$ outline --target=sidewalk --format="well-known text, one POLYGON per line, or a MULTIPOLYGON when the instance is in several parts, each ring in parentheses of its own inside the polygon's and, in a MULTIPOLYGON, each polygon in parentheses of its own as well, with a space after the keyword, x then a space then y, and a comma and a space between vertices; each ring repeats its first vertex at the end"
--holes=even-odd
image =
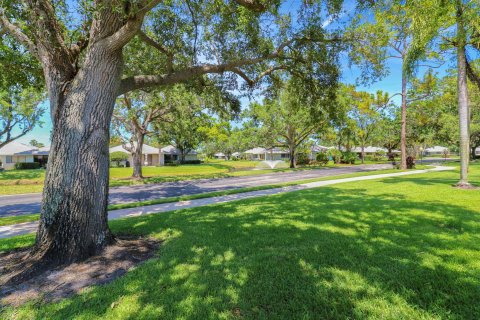
MULTIPOLYGON (((170 203, 159 204, 134 208, 124 209, 109 211, 109 220, 140 216, 150 214, 166 212, 175 210, 228 202, 245 199, 271 195, 319 187, 348 182, 378 179, 416 174, 425 173, 433 171, 439 171, 452 170, 453 167, 438 166, 433 169, 418 170, 394 173, 373 175, 314 182, 302 184, 286 187, 240 193, 231 195, 222 196, 170 203)), ((31 233, 35 232, 39 223, 35 221, 0 227, 0 239, 31 233)))

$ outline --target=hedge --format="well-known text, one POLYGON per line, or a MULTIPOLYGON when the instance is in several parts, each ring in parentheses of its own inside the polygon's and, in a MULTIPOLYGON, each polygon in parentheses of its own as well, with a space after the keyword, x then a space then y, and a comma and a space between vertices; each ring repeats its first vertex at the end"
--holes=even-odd
POLYGON ((37 162, 20 162, 14 164, 14 168, 17 170, 34 169, 39 169, 41 165, 37 162))

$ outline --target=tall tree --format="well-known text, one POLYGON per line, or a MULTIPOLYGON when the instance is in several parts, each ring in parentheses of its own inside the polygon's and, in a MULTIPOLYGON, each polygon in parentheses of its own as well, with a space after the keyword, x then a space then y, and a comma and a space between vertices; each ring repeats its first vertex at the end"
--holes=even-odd
POLYGON ((290 168, 295 168, 296 164, 297 148, 315 133, 326 127, 330 122, 334 114, 332 104, 336 87, 336 82, 331 82, 329 87, 322 88, 316 92, 312 92, 309 87, 308 92, 303 88, 303 83, 299 82, 297 78, 291 78, 278 90, 278 94, 273 98, 268 98, 264 100, 263 104, 257 103, 252 103, 250 107, 250 115, 264 132, 268 133, 269 141, 272 145, 266 147, 284 147, 288 149, 289 154, 290 168))
MULTIPOLYGON (((480 9, 480 4, 476 1, 452 0, 447 1, 441 0, 433 0, 423 1, 415 0, 408 3, 412 10, 412 16, 413 26, 415 31, 413 35, 414 47, 407 58, 407 69, 413 69, 415 62, 424 57, 428 49, 436 45, 445 52, 453 47, 456 62, 457 78, 457 98, 459 133, 459 146, 461 162, 460 179, 457 185, 461 187, 469 187, 468 177, 469 155, 470 150, 469 143, 469 120, 470 114, 468 102, 468 89, 467 78, 469 71, 469 66, 467 58, 468 49, 477 48, 480 40, 477 36, 480 32, 480 17, 478 13, 480 9)), ((470 73, 474 75, 474 70, 470 68, 470 73)))
POLYGON ((347 87, 348 91, 346 93, 350 95, 350 117, 355 121, 357 129, 356 132, 357 140, 360 144, 361 150, 361 162, 364 163, 365 159, 365 148, 368 142, 372 141, 373 135, 378 129, 378 123, 380 120, 382 109, 385 108, 389 101, 389 95, 380 91, 375 94, 371 94, 367 92, 359 92, 355 91, 354 87, 347 87))
MULTIPOLYGON (((391 96, 392 98, 397 95, 401 96, 401 121, 400 138, 401 160, 400 165, 401 169, 406 169, 407 148, 407 120, 408 94, 409 84, 411 77, 407 69, 403 67, 406 63, 407 57, 412 47, 412 41, 413 31, 412 24, 411 9, 408 4, 402 1, 377 1, 369 10, 373 9, 373 18, 370 14, 360 15, 355 19, 351 30, 352 36, 355 39, 354 46, 350 52, 350 56, 353 62, 362 66, 362 82, 368 82, 383 77, 390 72, 386 62, 389 60, 399 60, 402 67, 401 82, 401 88, 400 92, 391 96)), ((431 57, 435 56, 433 52, 427 52, 431 57)))
POLYGON ((0 92, 0 148, 12 141, 25 135, 33 129, 37 125, 41 125, 42 123, 40 119, 44 111, 40 104, 44 97, 44 95, 36 88, 19 88, 15 86, 0 92))
POLYGON ((137 179, 142 179, 142 165, 143 155, 142 153, 145 137, 154 133, 152 125, 155 122, 166 121, 169 113, 173 110, 168 99, 168 93, 157 91, 148 93, 136 94, 125 94, 120 98, 117 101, 113 114, 112 126, 117 136, 121 138, 123 148, 131 153, 133 162, 133 169, 132 178, 137 179))
POLYGON ((32 56, 21 47, 17 45, 12 37, 6 34, 2 34, 0 28, 0 147, 10 142, 23 136, 33 129, 35 125, 41 125, 40 119, 44 111, 44 109, 40 103, 45 97, 42 93, 43 89, 43 79, 39 65, 32 56))
POLYGON ((199 146, 202 141, 206 141, 208 137, 207 132, 211 119, 204 111, 204 109, 197 106, 194 101, 184 101, 184 104, 177 105, 170 115, 171 119, 168 121, 160 121, 155 124, 155 129, 157 132, 156 138, 160 144, 170 144, 180 151, 178 162, 183 163, 186 161, 186 155, 193 151, 199 146))
POLYGON ((79 260, 100 252, 107 244, 114 240, 107 223, 109 127, 114 106, 117 97, 135 90, 169 85, 190 80, 208 74, 223 76, 234 87, 238 83, 232 75, 240 76, 251 87, 282 69, 314 79, 322 79, 325 69, 336 56, 333 49, 339 38, 328 34, 323 27, 322 13, 327 9, 334 15, 341 9, 341 0, 317 1, 300 6, 298 14, 285 13, 279 8, 284 1, 259 1, 255 0, 166 2, 158 0, 119 1, 84 1, 76 2, 41 0, 26 0, 19 4, 15 1, 3 2, 0 8, 0 27, 37 58, 42 67, 48 92, 53 126, 51 151, 46 175, 39 227, 31 256, 43 265, 67 263, 79 260), (144 61, 152 58, 158 61, 153 70, 144 61))

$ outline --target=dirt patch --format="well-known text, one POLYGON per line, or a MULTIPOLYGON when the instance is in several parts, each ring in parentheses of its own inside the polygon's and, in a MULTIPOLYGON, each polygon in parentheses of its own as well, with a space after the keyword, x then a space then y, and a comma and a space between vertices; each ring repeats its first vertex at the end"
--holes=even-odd
POLYGON ((154 256, 157 248, 160 244, 157 240, 141 238, 133 239, 120 238, 115 244, 107 247, 101 255, 92 257, 82 262, 49 270, 26 281, 13 285, 2 285, 9 276, 3 272, 14 261, 18 260, 26 254, 28 250, 20 250, 0 255, 0 304, 18 306, 30 300, 55 301, 79 293, 85 287, 107 283, 121 276, 133 267, 154 256))

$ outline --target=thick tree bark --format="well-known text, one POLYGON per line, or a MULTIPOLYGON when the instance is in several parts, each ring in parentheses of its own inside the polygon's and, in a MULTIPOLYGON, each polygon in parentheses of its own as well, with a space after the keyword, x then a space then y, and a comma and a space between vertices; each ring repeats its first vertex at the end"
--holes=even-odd
MULTIPOLYGON (((83 67, 72 81, 63 99, 59 99, 55 107, 51 150, 46 173, 40 221, 33 253, 47 263, 59 264, 77 261, 100 252, 113 238, 108 226, 107 215, 109 172, 109 127, 115 101, 120 83, 123 63, 121 51, 111 51, 100 45, 94 45, 87 53, 83 67)), ((60 93, 61 88, 55 90, 60 93)))
POLYGON ((361 163, 364 164, 365 156, 365 149, 364 144, 362 144, 361 149, 361 163))
POLYGON ((407 160, 406 162, 407 154, 406 130, 407 118, 407 77, 405 72, 402 72, 402 74, 401 101, 401 143, 400 141, 401 147, 401 156, 400 169, 404 170, 407 169, 407 160))
POLYGON ((459 186, 469 185, 468 180, 469 152, 470 151, 469 144, 470 140, 469 131, 469 118, 468 93, 466 67, 465 49, 466 37, 466 31, 463 22, 462 2, 457 1, 457 81, 458 103, 459 121, 460 135, 459 139, 460 143, 459 150, 460 148, 460 160, 461 164, 460 171, 460 180, 458 183, 459 186))
POLYGON ((137 179, 143 179, 142 168, 143 164, 142 163, 143 159, 142 148, 143 150, 144 139, 145 135, 141 133, 137 132, 138 133, 135 133, 136 140, 136 144, 133 145, 132 155, 133 165, 133 171, 132 178, 137 179))

